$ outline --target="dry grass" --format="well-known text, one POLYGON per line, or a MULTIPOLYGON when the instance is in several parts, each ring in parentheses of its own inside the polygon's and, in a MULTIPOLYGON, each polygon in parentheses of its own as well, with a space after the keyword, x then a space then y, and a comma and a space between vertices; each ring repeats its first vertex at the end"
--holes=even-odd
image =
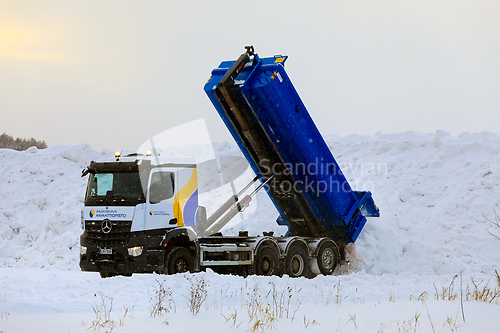
POLYGON ((447 325, 451 332, 455 332, 462 326, 458 324, 457 324, 456 320, 455 320, 448 316, 446 321, 444 322, 443 327, 444 329, 447 325))
POLYGON ((447 300, 451 301, 455 300, 459 297, 458 296, 456 292, 454 292, 454 284, 455 280, 458 276, 459 275, 455 275, 452 280, 449 286, 447 287, 442 287, 442 291, 438 293, 438 290, 434 284, 434 286, 436 290, 435 296, 437 301, 438 300, 447 300))
POLYGON ((10 315, 7 309, 8 308, 7 301, 7 292, 5 292, 4 305, 4 309, 0 314, 0 322, 3 323, 4 329, 3 331, 0 331, 0 333, 4 332, 6 329, 8 321, 9 315, 10 315))
POLYGON ((231 328, 239 328, 243 321, 238 324, 237 323, 237 319, 238 313, 236 309, 234 309, 234 313, 230 314, 228 317, 224 316, 225 315, 221 313, 221 314, 224 318, 226 321, 226 325, 229 321, 230 322, 232 323, 230 327, 231 328))
POLYGON ((410 301, 415 300, 421 302, 426 301, 428 299, 429 295, 427 291, 423 291, 418 297, 410 296, 410 301))
POLYGON ((124 311, 122 315, 119 319, 118 322, 118 326, 123 327, 125 323, 125 319, 128 317, 134 318, 129 314, 129 308, 124 305, 123 304, 124 311))
POLYGON ((449 286, 441 287, 440 291, 434 284, 435 292, 434 296, 436 300, 453 301, 459 299, 462 301, 479 301, 498 304, 500 300, 500 276, 496 269, 495 271, 495 275, 491 277, 489 281, 482 283, 485 281, 477 281, 472 278, 465 288, 465 291, 462 287, 462 281, 460 284, 460 291, 455 291, 455 280, 458 276, 456 274, 449 286), (495 286, 490 285, 492 281, 495 286))
POLYGON ((131 316, 129 307, 123 305, 123 312, 117 320, 111 319, 111 313, 113 309, 113 304, 114 300, 112 296, 107 296, 99 292, 93 296, 97 298, 96 305, 92 307, 95 317, 88 329, 98 330, 103 329, 108 329, 110 330, 105 332, 112 332, 115 327, 124 327, 126 318, 131 316))
MULTIPOLYGON (((248 310, 248 332, 263 332, 277 329, 277 324, 279 321, 273 314, 270 304, 263 306, 257 299, 248 310)), ((245 320, 238 320, 238 313, 236 309, 234 309, 234 312, 227 316, 221 313, 221 316, 223 316, 227 323, 231 324, 230 328, 238 329, 242 325, 245 320)))
POLYGON ((497 285, 494 287, 490 287, 491 278, 484 286, 481 287, 483 281, 477 282, 472 279, 473 288, 467 287, 466 294, 466 300, 470 300, 479 301, 490 303, 494 303, 498 304, 499 300, 500 292, 500 278, 499 274, 495 269, 495 281, 497 285))
POLYGON ((254 312, 250 313, 249 319, 250 327, 249 331, 254 332, 259 331, 274 330, 277 328, 276 325, 278 323, 278 319, 274 316, 272 311, 270 305, 263 306, 258 303, 253 307, 253 311, 254 312))
POLYGON ((176 305, 173 299, 172 294, 170 287, 165 288, 164 283, 166 282, 157 280, 157 285, 150 299, 150 315, 153 317, 160 316, 171 311, 176 312, 176 305))
POLYGON ((408 320, 401 320, 397 321, 397 327, 398 331, 407 332, 417 332, 418 325, 421 313, 416 312, 414 316, 408 320))
POLYGON ((206 301, 208 293, 207 288, 208 286, 203 276, 198 277, 192 276, 190 277, 186 277, 189 282, 188 289, 188 294, 186 297, 188 303, 188 307, 190 311, 193 315, 197 315, 199 312, 204 302, 206 301))
POLYGON ((87 329, 99 330, 102 328, 109 328, 111 331, 116 325, 115 321, 111 319, 111 312, 113 308, 113 297, 107 296, 101 293, 93 294, 98 300, 95 306, 92 307, 96 318, 92 321, 91 326, 87 329))
POLYGON ((349 315, 349 318, 347 322, 345 323, 348 324, 350 322, 352 322, 356 330, 357 328, 356 317, 355 313, 354 315, 349 315))
MULTIPOLYGON (((396 294, 393 290, 393 289, 392 287, 389 295, 389 302, 391 302, 395 303, 396 301, 396 294)), ((393 288, 394 286, 394 281, 392 284, 393 288)), ((399 290, 399 285, 398 288, 399 290)), ((399 292, 398 293, 399 295, 399 292)))
MULTIPOLYGON (((240 305, 246 307, 246 313, 242 318, 234 306, 233 312, 228 315, 221 314, 226 321, 226 324, 230 324, 230 328, 239 328, 243 323, 248 322, 248 332, 262 332, 271 330, 275 330, 280 319, 284 318, 289 319, 293 322, 297 312, 302 304, 301 289, 287 284, 280 289, 273 283, 269 283, 270 287, 266 293, 262 292, 258 284, 254 285, 251 289, 247 284, 240 291, 240 295, 236 292, 232 293, 226 292, 220 294, 225 296, 221 297, 221 301, 231 302, 231 298, 240 298, 240 305)), ((318 324, 314 321, 306 321, 307 326, 311 324, 318 324)))
POLYGON ((273 286, 265 298, 271 297, 271 310, 273 315, 277 318, 283 318, 284 316, 288 319, 291 315, 292 323, 296 313, 302 303, 302 299, 300 297, 300 292, 302 289, 293 288, 287 284, 284 286, 282 290, 276 290, 276 287, 274 283, 269 283, 273 286))
MULTIPOLYGON (((261 332, 275 330, 280 320, 285 319, 289 320, 293 323, 298 311, 303 303, 302 288, 287 284, 280 286, 271 281, 262 291, 257 282, 252 288, 246 280, 244 285, 219 289, 215 289, 213 293, 213 303, 209 305, 206 301, 208 296, 208 285, 202 275, 185 275, 188 282, 186 298, 189 310, 193 315, 197 315, 204 303, 208 308, 233 310, 230 314, 220 312, 229 328, 240 329, 246 325, 249 332, 261 332)), ((464 287, 461 274, 454 276, 449 284, 440 288, 435 287, 434 299, 442 301, 460 301, 464 321, 463 301, 478 301, 499 304, 500 296, 500 274, 495 269, 495 274, 486 282, 470 279, 464 287)), ((113 297, 99 293, 94 295, 97 299, 96 305, 92 307, 94 312, 95 318, 89 328, 95 330, 103 328, 110 332, 117 326, 124 326, 126 317, 131 317, 129 309, 124 306, 122 316, 115 320, 111 318, 113 307, 113 297)), ((176 311, 176 304, 173 299, 172 291, 169 287, 165 287, 165 281, 158 281, 150 295, 150 311, 152 317, 162 316, 169 312, 176 311)), ((340 307, 344 299, 351 299, 349 295, 343 296, 340 279, 336 284, 324 289, 320 286, 315 287, 315 295, 307 295, 316 304, 324 305, 335 304, 340 307)), ((421 320, 421 313, 416 312, 412 319, 397 321, 397 327, 399 331, 416 332, 421 320)), ((339 320, 337 331, 341 331, 342 326, 349 326, 357 330, 356 314, 339 320)), ((425 290, 417 296, 410 296, 410 300, 422 302, 425 306, 431 327, 433 324, 425 302, 432 296, 425 290)), ((456 319, 449 317, 442 327, 436 327, 436 329, 449 329, 452 333, 461 328, 456 319)), ((397 302, 398 287, 393 283, 389 296, 389 302, 397 302)), ((303 324, 305 328, 320 324, 315 320, 307 319, 304 314, 303 324)), ((355 303, 362 298, 355 297, 358 293, 357 288, 351 303, 355 303)), ((9 314, 2 314, 2 320, 6 320, 9 314)), ((169 325, 166 318, 163 323, 169 325)), ((442 320, 439 325, 443 324, 442 320)))
MULTIPOLYGON (((326 293, 323 291, 322 286, 316 286, 317 293, 315 299, 315 304, 320 304, 324 305, 335 304, 341 306, 343 299, 347 299, 350 295, 344 296, 341 295, 342 288, 340 278, 339 282, 330 287, 326 293)), ((354 295, 353 298, 354 301, 354 295)))
POLYGON ((304 327, 306 328, 310 325, 320 325, 316 320, 312 320, 312 321, 306 319, 306 317, 304 314, 304 327))

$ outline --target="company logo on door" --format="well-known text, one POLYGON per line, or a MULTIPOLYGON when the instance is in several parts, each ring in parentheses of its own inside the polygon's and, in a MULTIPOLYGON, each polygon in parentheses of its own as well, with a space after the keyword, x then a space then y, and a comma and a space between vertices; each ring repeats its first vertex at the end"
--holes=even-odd
POLYGON ((149 214, 151 216, 158 215, 169 216, 170 214, 168 212, 164 211, 150 211, 149 214))

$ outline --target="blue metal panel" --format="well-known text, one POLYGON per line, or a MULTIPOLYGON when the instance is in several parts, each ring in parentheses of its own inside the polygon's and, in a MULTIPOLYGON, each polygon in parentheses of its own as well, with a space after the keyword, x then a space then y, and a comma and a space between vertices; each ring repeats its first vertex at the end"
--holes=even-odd
POLYGON ((308 236, 330 235, 333 239, 342 239, 349 243, 355 241, 366 222, 365 216, 378 216, 379 212, 373 201, 370 192, 355 192, 351 188, 293 86, 284 68, 287 57, 277 56, 261 59, 255 54, 251 54, 242 60, 222 62, 218 69, 213 70, 211 79, 207 83, 204 89, 256 174, 270 175, 277 174, 280 182, 269 187, 267 191, 279 212, 278 223, 288 225, 292 233, 308 236), (221 80, 225 82, 232 66, 234 73, 228 91, 224 95, 221 80), (294 200, 289 201, 284 193, 289 188, 294 200))

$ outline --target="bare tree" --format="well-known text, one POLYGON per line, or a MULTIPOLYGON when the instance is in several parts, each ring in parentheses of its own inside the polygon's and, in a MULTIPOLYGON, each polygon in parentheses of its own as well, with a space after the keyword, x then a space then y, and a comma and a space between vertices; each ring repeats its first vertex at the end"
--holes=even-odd
MULTIPOLYGON (((493 211, 494 213, 492 218, 489 218, 482 214, 485 219, 490 223, 492 227, 497 228, 500 230, 500 215, 496 209, 497 208, 493 207, 493 211)), ((495 234, 489 230, 487 229, 488 232, 494 237, 499 240, 500 240, 500 236, 495 234)), ((498 203, 494 206, 500 206, 500 200, 498 200, 498 203)))

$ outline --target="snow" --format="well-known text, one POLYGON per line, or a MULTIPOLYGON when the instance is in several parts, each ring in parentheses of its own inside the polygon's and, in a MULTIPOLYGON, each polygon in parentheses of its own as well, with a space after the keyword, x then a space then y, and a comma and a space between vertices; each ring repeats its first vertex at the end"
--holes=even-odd
MULTIPOLYGON (((209 270, 203 273, 168 276, 147 274, 101 279, 97 273, 81 273, 78 266, 80 225, 80 215, 86 183, 80 173, 90 160, 112 157, 112 151, 95 152, 88 145, 58 146, 40 150, 33 147, 23 152, 0 148, 0 321, 0 332, 85 332, 90 329, 103 300, 114 300, 110 318, 115 326, 105 326, 99 331, 134 332, 149 329, 216 332, 222 330, 245 332, 255 329, 284 331, 393 332, 403 331, 432 332, 500 332, 500 308, 496 299, 490 303, 470 300, 471 292, 485 287, 498 288, 495 271, 500 268, 499 242, 488 231, 499 234, 486 220, 499 204, 500 166, 500 136, 487 132, 455 135, 439 131, 432 134, 412 132, 373 135, 327 136, 326 141, 349 181, 356 190, 371 190, 381 213, 381 218, 370 218, 356 243, 348 249, 349 264, 339 268, 333 276, 319 276, 311 278, 221 276, 209 270), (176 309, 157 317, 150 317, 151 303, 160 282, 170 289, 176 309), (207 297, 196 316, 189 311, 189 289, 193 282, 202 279, 206 285, 207 297), (277 316, 277 308, 283 312, 287 306, 275 307, 278 299, 287 299, 288 315, 277 316), (443 288, 456 297, 451 300, 436 300, 436 293, 444 295, 443 288), (266 326, 255 326, 255 319, 267 322, 266 326)), ((212 144, 223 173, 219 178, 217 163, 206 162, 200 173, 200 201, 211 213, 233 193, 233 185, 237 192, 254 177, 237 147, 225 142, 212 144)), ((248 209, 223 230, 223 234, 234 234, 243 229, 254 235, 270 230, 281 235, 285 230, 273 222, 278 215, 266 194, 262 190, 248 209)), ((188 155, 206 155, 206 148, 191 144, 188 155)), ((162 151, 162 156, 185 155, 177 148, 162 151)))

